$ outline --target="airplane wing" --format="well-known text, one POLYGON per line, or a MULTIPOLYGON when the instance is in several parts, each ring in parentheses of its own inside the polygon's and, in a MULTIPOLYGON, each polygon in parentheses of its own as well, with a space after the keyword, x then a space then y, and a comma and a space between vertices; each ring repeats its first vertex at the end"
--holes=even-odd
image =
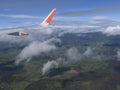
POLYGON ((30 34, 26 32, 24 32, 24 30, 35 29, 41 26, 41 27, 45 27, 49 25, 52 19, 56 12, 56 8, 54 8, 44 20, 40 25, 35 25, 23 27, 14 28, 2 29, 0 30, 0 34, 5 34, 17 36, 26 36, 30 34))

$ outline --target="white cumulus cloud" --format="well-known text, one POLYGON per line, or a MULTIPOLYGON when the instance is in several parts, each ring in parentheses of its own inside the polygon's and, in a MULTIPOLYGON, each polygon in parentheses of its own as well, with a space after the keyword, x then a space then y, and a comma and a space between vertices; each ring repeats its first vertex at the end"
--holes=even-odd
POLYGON ((39 55, 42 53, 46 53, 56 49, 57 48, 54 44, 54 42, 60 41, 59 40, 52 38, 54 39, 50 39, 42 42, 37 41, 33 41, 33 42, 29 44, 31 45, 26 46, 17 57, 17 60, 15 62, 17 65, 21 62, 25 60, 29 61, 31 58, 39 55))
POLYGON ((103 32, 104 34, 111 35, 120 35, 120 26, 118 25, 116 26, 112 26, 106 27, 108 28, 104 31, 103 32))
POLYGON ((49 70, 58 65, 59 64, 55 61, 49 61, 43 65, 42 71, 42 75, 44 75, 49 72, 49 70))

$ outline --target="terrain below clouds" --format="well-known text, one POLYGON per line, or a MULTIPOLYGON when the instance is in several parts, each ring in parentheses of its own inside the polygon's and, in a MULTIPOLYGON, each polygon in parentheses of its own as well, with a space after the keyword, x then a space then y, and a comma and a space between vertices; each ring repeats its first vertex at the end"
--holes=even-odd
POLYGON ((119 78, 119 70, 120 50, 120 45, 119 26, 118 21, 108 20, 109 19, 99 20, 97 19, 86 22, 87 21, 75 22, 76 23, 70 22, 56 21, 57 25, 54 25, 54 21, 49 27, 49 29, 45 28, 37 29, 39 28, 29 30, 31 34, 27 37, 18 37, 3 35, 0 36, 0 72, 1 74, 0 79, 1 85, 0 83, 0 88, 3 88, 7 90, 10 88, 15 89, 19 87, 22 90, 21 88, 28 90, 37 89, 41 90, 39 86, 48 86, 43 90, 48 90, 50 83, 54 83, 51 86, 51 90, 55 90, 52 88, 57 88, 57 90, 62 89, 64 90, 63 87, 67 90, 69 90, 69 88, 73 88, 78 87, 82 90, 86 90, 87 87, 92 89, 98 88, 102 88, 102 90, 108 90, 111 88, 114 90, 119 87, 120 84, 117 78, 119 78), (115 82, 113 86, 108 87, 109 84, 106 82, 115 82), (111 78, 113 74, 115 78, 111 78), (96 80, 96 83, 91 81, 96 80), (38 29, 38 31, 34 31, 38 29), (73 84, 70 83, 73 82, 73 84))

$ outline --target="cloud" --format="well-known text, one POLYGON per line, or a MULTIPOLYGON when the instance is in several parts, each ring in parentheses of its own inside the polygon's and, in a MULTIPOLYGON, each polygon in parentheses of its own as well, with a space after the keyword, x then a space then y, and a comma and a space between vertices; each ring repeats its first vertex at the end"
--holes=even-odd
POLYGON ((19 37, 15 36, 17 37, 8 35, 2 34, 4 35, 0 35, 0 42, 2 43, 3 42, 16 44, 14 43, 20 43, 18 44, 23 43, 29 42, 33 40, 31 36, 30 38, 29 36, 23 39, 24 38, 17 36, 19 37))
POLYGON ((54 44, 54 42, 59 42, 59 40, 54 38, 50 39, 47 40, 42 42, 36 41, 34 41, 24 48, 21 52, 17 57, 15 62, 17 66, 20 62, 21 62, 25 60, 30 61, 31 58, 37 56, 38 56, 42 53, 47 53, 51 51, 56 49, 57 48, 54 44))
POLYGON ((92 51, 91 47, 87 47, 87 50, 82 54, 85 56, 89 56, 93 55, 93 51, 92 51))
POLYGON ((42 75, 44 75, 48 73, 49 73, 50 70, 55 67, 59 65, 64 64, 76 62, 80 60, 81 60, 81 55, 75 47, 71 47, 73 48, 70 48, 67 50, 66 51, 63 56, 64 57, 59 57, 55 60, 49 61, 43 65, 42 71, 42 75))
POLYGON ((120 26, 118 25, 116 26, 112 26, 106 27, 108 28, 104 31, 103 32, 104 34, 111 35, 120 35, 120 26))
POLYGON ((114 7, 110 6, 112 7, 107 7, 95 8, 83 10, 76 11, 72 11, 66 12, 61 14, 61 16, 84 16, 97 15, 108 13, 116 12, 120 11, 120 8, 118 7, 114 7))
POLYGON ((57 62, 53 60, 54 61, 49 61, 43 65, 42 71, 42 75, 44 75, 50 71, 50 69, 55 68, 53 67, 58 66, 57 62))
POLYGON ((107 34, 111 35, 110 34, 112 35, 113 32, 116 34, 115 32, 117 31, 118 32, 117 34, 119 34, 119 30, 114 30, 113 29, 111 33, 108 32, 111 32, 107 29, 111 29, 109 28, 114 27, 118 26, 116 27, 119 28, 119 25, 120 21, 113 20, 109 19, 106 17, 105 16, 103 17, 95 16, 97 17, 93 17, 91 20, 83 21, 77 22, 79 21, 57 21, 53 23, 55 23, 58 25, 52 25, 53 29, 53 30, 57 30, 53 32, 55 32, 59 35, 57 36, 61 36, 60 37, 67 33, 75 33, 73 34, 77 33, 75 34, 82 33, 90 33, 99 32, 107 35, 107 34))
POLYGON ((95 32, 99 32, 103 31, 103 27, 104 28, 108 25, 104 24, 102 26, 102 22, 104 21, 93 20, 95 21, 88 21, 74 22, 63 22, 65 21, 61 22, 63 21, 58 22, 60 21, 56 22, 58 25, 52 25, 54 32, 55 33, 59 35, 57 36, 61 36, 67 33, 77 33, 75 34, 82 33, 88 33, 95 32))
POLYGON ((66 57, 68 58, 68 62, 69 60, 74 62, 80 60, 81 59, 81 55, 75 47, 73 47, 69 49, 66 51, 66 57))
POLYGON ((6 8, 4 9, 2 10, 4 11, 12 11, 13 9, 6 8))
POLYGON ((118 50, 117 53, 117 60, 120 61, 120 50, 118 50))
POLYGON ((104 20, 109 18, 106 16, 94 16, 93 19, 98 20, 104 20))
POLYGON ((21 14, 0 14, 0 17, 4 17, 13 18, 22 18, 20 19, 24 18, 22 19, 28 18, 35 19, 39 19, 43 17, 29 15, 21 14))
POLYGON ((14 48, 19 47, 23 47, 27 45, 32 41, 35 39, 29 36, 25 38, 24 37, 14 36, 7 35, 3 34, 4 35, 0 35, 0 41, 1 45, 0 43, 0 49, 14 48))

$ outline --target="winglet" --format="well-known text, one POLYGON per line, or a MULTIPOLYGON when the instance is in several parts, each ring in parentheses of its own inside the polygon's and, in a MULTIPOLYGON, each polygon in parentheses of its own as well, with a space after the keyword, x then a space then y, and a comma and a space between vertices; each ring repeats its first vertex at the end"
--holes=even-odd
POLYGON ((56 12, 56 8, 54 8, 50 13, 44 20, 41 25, 44 26, 48 26, 50 23, 52 19, 56 12))

